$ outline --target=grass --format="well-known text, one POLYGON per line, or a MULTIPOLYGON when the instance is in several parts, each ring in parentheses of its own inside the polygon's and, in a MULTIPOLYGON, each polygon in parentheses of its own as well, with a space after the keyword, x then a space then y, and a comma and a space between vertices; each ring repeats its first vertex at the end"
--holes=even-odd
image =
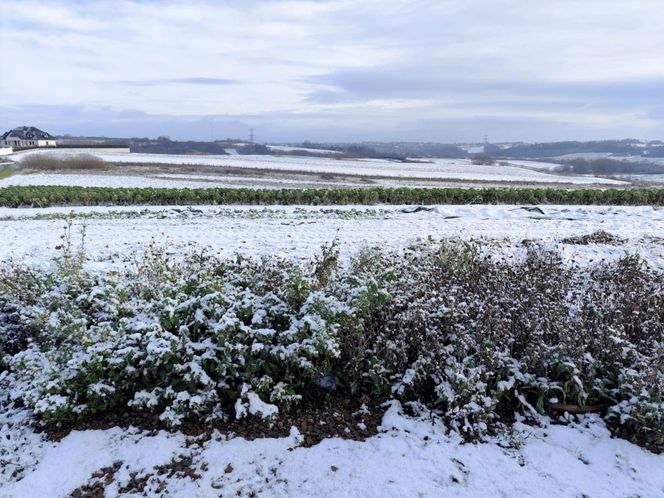
POLYGON ((40 207, 86 205, 198 205, 202 204, 223 205, 235 204, 256 205, 328 205, 419 204, 423 205, 440 204, 502 204, 605 205, 664 205, 664 188, 648 189, 577 189, 573 190, 538 188, 481 188, 477 189, 451 188, 363 188, 341 189, 289 189, 267 190, 243 188, 178 189, 170 188, 121 188, 65 186, 11 186, 0 189, 0 207, 40 207))
POLYGON ((9 165, 4 165, 0 171, 0 179, 4 179, 10 177, 13 173, 13 168, 9 165))

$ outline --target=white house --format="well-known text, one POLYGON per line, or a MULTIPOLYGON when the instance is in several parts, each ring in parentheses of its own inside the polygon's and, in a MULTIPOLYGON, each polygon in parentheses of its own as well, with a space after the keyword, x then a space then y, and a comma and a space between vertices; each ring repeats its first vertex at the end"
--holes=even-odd
POLYGON ((56 147, 56 140, 51 135, 34 127, 22 126, 9 131, 0 136, 0 148, 5 147, 10 147, 14 149, 41 147, 56 147))

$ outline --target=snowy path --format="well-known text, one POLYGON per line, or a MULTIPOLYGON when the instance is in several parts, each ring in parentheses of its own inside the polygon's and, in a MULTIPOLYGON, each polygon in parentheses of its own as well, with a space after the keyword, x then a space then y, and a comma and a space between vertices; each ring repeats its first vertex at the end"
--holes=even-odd
POLYGON ((664 495, 664 455, 655 455, 621 439, 612 439, 602 422, 591 416, 572 426, 550 425, 538 429, 516 423, 512 447, 501 441, 479 444, 464 444, 441 425, 406 417, 400 414, 398 405, 394 405, 385 414, 379 434, 363 442, 329 438, 310 448, 300 447, 297 429, 292 428, 290 437, 249 441, 214 433, 212 439, 192 444, 192 439, 179 433, 150 435, 134 430, 116 429, 74 432, 58 443, 40 441, 21 447, 15 455, 34 460, 20 481, 6 483, 0 490, 0 497, 25 498, 55 498, 68 496, 75 489, 89 482, 93 474, 99 472, 92 481, 105 481, 105 497, 119 496, 121 488, 133 482, 145 480, 144 491, 135 496, 170 496, 205 497, 228 496, 301 497, 318 496, 353 497, 540 497, 545 496, 570 497, 589 496, 595 498, 622 496, 656 497, 664 495), (188 463, 184 466, 194 472, 173 472, 155 467, 166 465, 173 460, 188 463))
POLYGON ((489 241, 493 247, 507 251, 523 251, 523 240, 539 241, 561 252, 565 259, 582 263, 603 258, 611 258, 629 252, 639 253, 655 265, 664 266, 664 210, 651 207, 548 206, 535 209, 516 206, 439 206, 430 211, 403 213, 409 208, 396 206, 314 207, 262 207, 230 206, 94 208, 0 209, 0 260, 14 259, 36 265, 47 263, 55 254, 66 222, 52 216, 73 212, 86 213, 90 218, 74 220, 74 227, 85 225, 87 254, 97 265, 122 264, 152 241, 167 246, 170 253, 178 255, 193 249, 207 248, 213 253, 227 256, 239 251, 246 255, 278 255, 286 257, 307 258, 337 237, 344 258, 366 246, 400 249, 426 237, 489 241), (621 245, 572 245, 559 243, 563 238, 588 234, 601 229, 625 240, 621 245))

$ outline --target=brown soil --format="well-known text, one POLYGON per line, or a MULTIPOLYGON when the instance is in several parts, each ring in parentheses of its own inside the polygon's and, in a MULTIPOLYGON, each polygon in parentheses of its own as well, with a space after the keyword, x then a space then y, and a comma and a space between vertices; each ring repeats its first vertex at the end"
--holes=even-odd
POLYGON ((565 238, 561 242, 565 244, 583 245, 594 244, 603 244, 616 245, 624 243, 624 240, 612 234, 602 230, 600 230, 590 234, 565 238))
MULTIPOLYGON (((216 430, 223 434, 236 435, 249 440, 268 437, 284 437, 289 435, 291 427, 296 427, 304 438, 302 445, 306 447, 312 446, 324 439, 335 437, 362 441, 376 434, 385 410, 382 406, 384 399, 349 400, 339 395, 329 395, 322 403, 298 406, 296 411, 283 413, 271 423, 252 417, 239 420, 218 421, 211 423, 194 420, 188 420, 176 429, 187 435, 208 438, 216 430), (359 413, 363 403, 367 406, 368 413, 359 413), (357 423, 362 423, 367 427, 360 430, 357 423)), ((112 413, 90 417, 83 421, 75 421, 43 426, 42 430, 53 440, 60 440, 75 430, 92 430, 134 426, 145 431, 156 433, 160 430, 170 430, 156 416, 131 413, 112 413)))
MULTIPOLYGON (((383 400, 370 400, 350 401, 344 397, 330 395, 317 406, 299 406, 297 413, 284 413, 272 425, 255 418, 208 424, 190 420, 178 429, 189 436, 185 444, 189 447, 201 446, 212 438, 215 430, 229 437, 239 436, 249 440, 268 437, 284 437, 290 434, 291 427, 296 427, 304 438, 300 446, 311 447, 324 439, 334 437, 362 441, 369 437, 376 435, 384 414, 383 400), (361 423, 365 424, 361 430, 357 425, 361 423), (366 405, 366 410, 361 410, 362 404, 366 405)), ((192 457, 180 455, 167 464, 154 467, 150 473, 130 473, 130 481, 118 489, 121 494, 136 493, 140 494, 150 490, 160 492, 165 490, 166 480, 172 478, 198 480, 201 476, 196 471, 192 457)), ((100 429, 134 426, 152 433, 166 428, 158 418, 126 414, 111 414, 82 422, 43 428, 52 439, 61 439, 73 430, 100 429)), ((69 498, 104 498, 106 487, 114 481, 116 472, 122 467, 123 462, 116 462, 111 466, 102 468, 93 473, 87 483, 72 492, 69 498)), ((230 464, 225 468, 225 473, 232 473, 234 468, 230 464)), ((200 468, 206 471, 204 462, 200 468)))

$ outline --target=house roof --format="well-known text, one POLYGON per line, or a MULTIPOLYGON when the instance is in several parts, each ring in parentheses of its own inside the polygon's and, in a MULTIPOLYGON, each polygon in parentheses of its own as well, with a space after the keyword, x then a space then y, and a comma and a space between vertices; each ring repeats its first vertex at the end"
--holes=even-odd
POLYGON ((7 132, 0 136, 0 139, 5 140, 11 139, 26 140, 30 140, 51 139, 53 138, 50 134, 39 129, 35 127, 29 126, 24 126, 15 128, 7 132))

